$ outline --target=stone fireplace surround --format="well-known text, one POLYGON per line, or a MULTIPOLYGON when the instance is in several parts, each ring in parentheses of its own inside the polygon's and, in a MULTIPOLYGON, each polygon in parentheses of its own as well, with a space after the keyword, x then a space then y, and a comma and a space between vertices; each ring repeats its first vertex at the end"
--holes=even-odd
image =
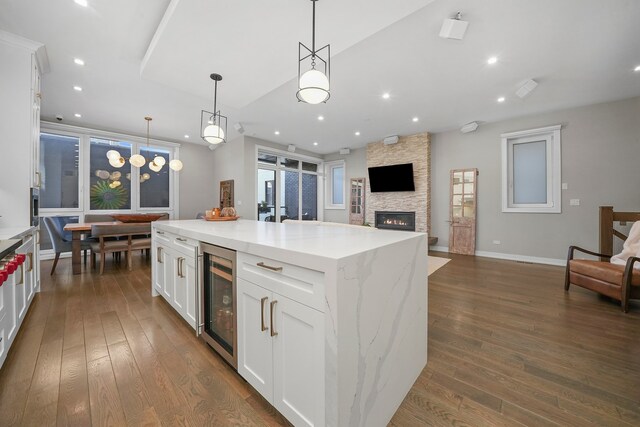
POLYGON ((413 163, 415 192, 394 192, 372 193, 367 178, 366 193, 366 223, 375 224, 375 211, 408 212, 415 212, 415 232, 430 232, 430 135, 426 133, 407 136, 401 136, 396 144, 386 145, 382 142, 371 143, 367 147, 367 167, 384 166, 405 163, 413 163))

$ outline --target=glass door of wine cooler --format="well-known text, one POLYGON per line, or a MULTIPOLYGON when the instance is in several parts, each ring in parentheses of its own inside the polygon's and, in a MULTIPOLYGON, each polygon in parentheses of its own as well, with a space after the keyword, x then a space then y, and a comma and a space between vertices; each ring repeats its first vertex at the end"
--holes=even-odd
POLYGON ((210 245, 203 244, 203 280, 202 311, 204 315, 203 333, 202 335, 206 342, 218 352, 232 366, 237 367, 237 331, 236 308, 236 286, 235 271, 236 255, 235 251, 210 245))

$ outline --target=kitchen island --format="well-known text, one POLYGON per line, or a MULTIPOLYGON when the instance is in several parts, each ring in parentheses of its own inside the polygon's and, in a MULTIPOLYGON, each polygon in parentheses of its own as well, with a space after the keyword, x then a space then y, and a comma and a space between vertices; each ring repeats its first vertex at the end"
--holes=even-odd
POLYGON ((243 220, 231 222, 208 222, 202 220, 162 221, 153 223, 153 245, 152 294, 163 296, 199 334, 204 321, 202 310, 205 283, 199 278, 210 266, 202 260, 201 246, 213 245, 237 251, 234 295, 237 300, 237 370, 244 378, 294 425, 337 426, 385 426, 388 422, 427 363, 427 235, 420 233, 375 230, 367 227, 347 227, 334 225, 293 223, 281 224, 243 220))

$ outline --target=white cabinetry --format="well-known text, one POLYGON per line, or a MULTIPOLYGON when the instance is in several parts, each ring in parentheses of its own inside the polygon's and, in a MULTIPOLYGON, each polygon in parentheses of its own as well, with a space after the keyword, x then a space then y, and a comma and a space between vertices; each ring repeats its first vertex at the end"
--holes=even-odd
POLYGON ((292 299, 303 295, 304 300, 313 303, 322 286, 323 275, 319 272, 238 252, 238 275, 238 372, 267 400, 291 422, 297 426, 323 426, 325 421, 324 388, 324 315, 321 311, 292 299), (312 280, 303 283, 302 277, 312 280))
POLYGON ((154 254, 152 270, 153 295, 161 295, 185 320, 192 328, 196 329, 197 321, 197 298, 196 291, 198 280, 197 260, 198 242, 180 237, 164 231, 154 230, 152 250, 154 254))

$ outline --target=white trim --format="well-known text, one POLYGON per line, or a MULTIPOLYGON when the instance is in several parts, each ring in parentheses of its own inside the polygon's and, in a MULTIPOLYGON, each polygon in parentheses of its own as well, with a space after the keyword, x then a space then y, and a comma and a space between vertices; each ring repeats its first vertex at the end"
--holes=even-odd
POLYGON ((44 47, 44 44, 28 39, 6 31, 0 29, 0 41, 10 45, 27 49, 33 52, 35 52, 42 47, 44 47))
POLYGON ((291 152, 284 150, 259 145, 255 144, 256 152, 255 158, 257 163, 258 152, 263 151, 296 160, 300 160, 315 163, 320 166, 323 162, 323 158, 315 157, 291 152))
MULTIPOLYGON (((557 259, 551 258, 530 256, 515 254, 502 253, 486 251, 475 251, 474 257, 475 256, 514 261, 527 262, 538 264, 540 264, 566 267, 566 259, 557 259)), ((440 252, 449 253, 449 248, 444 246, 431 246, 429 249, 436 252, 440 252)))
MULTIPOLYGON (((66 132, 84 134, 94 137, 132 142, 141 143, 146 145, 147 140, 145 136, 141 136, 103 130, 66 124, 57 123, 46 121, 41 121, 41 132, 53 131, 54 132, 66 132)), ((180 147, 181 143, 179 143, 151 138, 149 140, 149 144, 170 147, 180 147)))
POLYGON ((561 124, 547 127, 501 134, 502 186, 502 212, 507 213, 562 213, 561 176, 561 124), (520 139, 526 139, 520 143, 526 142, 528 138, 536 139, 536 137, 545 139, 547 148, 546 152, 547 172, 547 204, 514 204, 512 200, 512 177, 513 173, 511 160, 513 140, 520 139))

